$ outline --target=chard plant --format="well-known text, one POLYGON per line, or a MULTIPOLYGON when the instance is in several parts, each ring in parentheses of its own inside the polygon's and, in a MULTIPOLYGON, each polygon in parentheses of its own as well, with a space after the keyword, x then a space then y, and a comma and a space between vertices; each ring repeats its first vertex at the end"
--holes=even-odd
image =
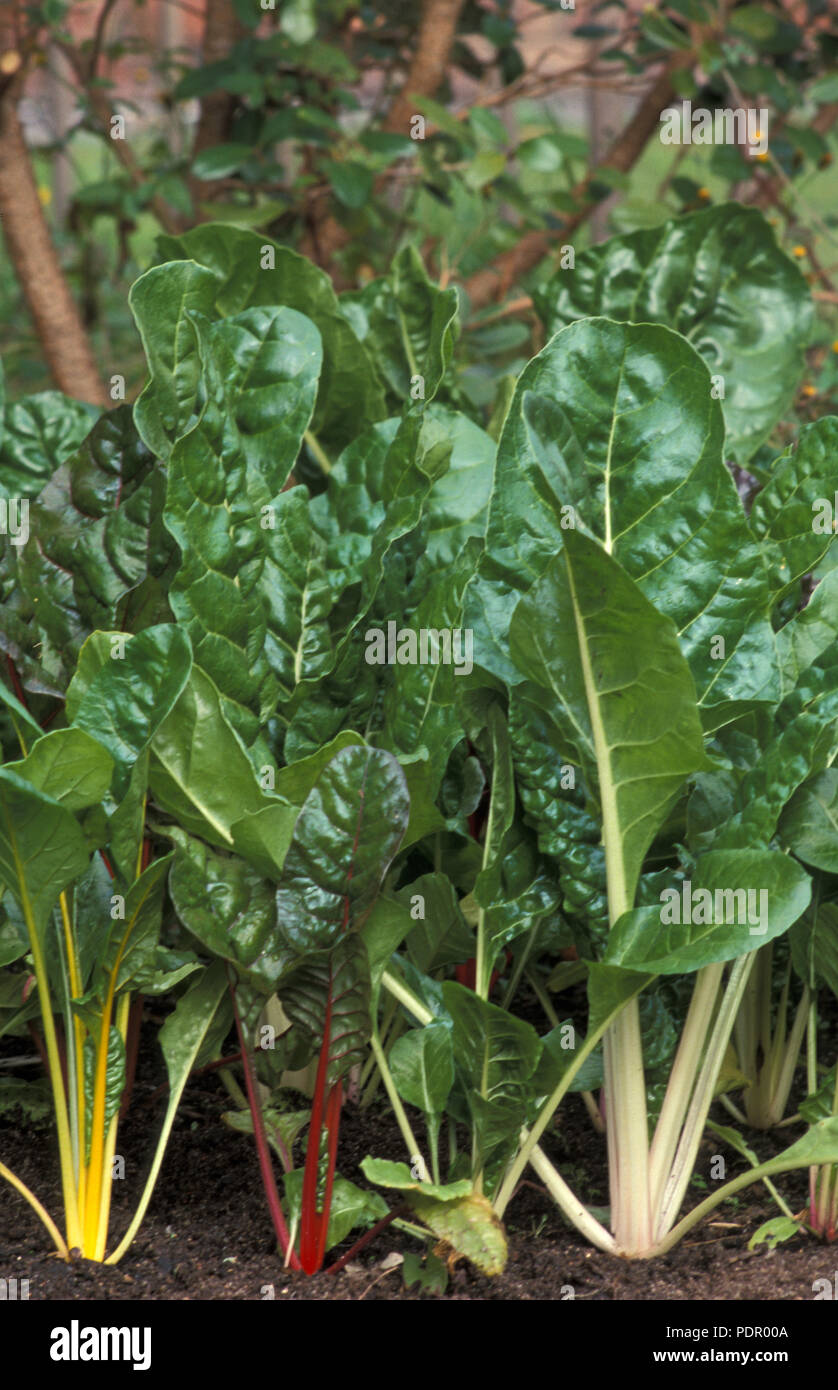
POLYGON ((192 656, 187 637, 173 625, 165 625, 128 640, 121 634, 94 634, 86 645, 65 702, 70 725, 46 734, 10 692, 3 696, 19 730, 23 756, 0 767, 0 868, 5 914, 1 960, 23 963, 32 974, 16 973, 25 1000, 4 1022, 4 1032, 29 1019, 41 1046, 50 1084, 59 1155, 64 1213, 63 1230, 19 1177, 0 1163, 0 1173, 36 1211, 60 1254, 116 1264, 131 1244, 149 1203, 184 1086, 223 997, 225 980, 219 965, 203 971, 195 955, 171 953, 159 943, 164 890, 171 857, 151 860, 151 843, 144 832, 149 745, 174 708, 191 672, 192 656), (151 1168, 129 1228, 109 1251, 109 1220, 120 1110, 130 1084, 129 1025, 133 997, 165 993, 198 971, 159 1034, 171 1090, 151 1168))
POLYGON ((129 296, 149 366, 139 399, 98 419, 54 393, 8 414, 0 447, 0 487, 29 503, 27 543, 6 545, 0 564, 3 736, 3 818, 0 1027, 22 1028, 39 1009, 63 1162, 66 1235, 49 1225, 58 1248, 118 1260, 142 1219, 190 1066, 216 1058, 235 1027, 240 1056, 222 1069, 254 1141, 277 1242, 288 1264, 313 1274, 350 1230, 396 1220, 495 1274, 507 1258, 502 1220, 529 1164, 579 1231, 605 1251, 641 1259, 665 1252, 725 1195, 798 1165, 813 1168, 812 1226, 833 1231, 838 1138, 833 1077, 815 1056, 816 997, 835 938, 826 872, 805 837, 838 751, 838 592, 833 527, 813 527, 813 513, 833 488, 838 421, 819 419, 776 456, 812 327, 809 289, 759 214, 730 203, 595 247, 535 292, 549 340, 486 419, 465 415, 455 373, 458 294, 432 286, 410 247, 366 289, 337 297, 324 273, 287 248, 235 227, 205 225, 159 243, 159 258, 129 296), (134 1221, 108 1255, 109 1162, 126 1083, 131 998, 165 990, 179 1000, 161 1036, 173 1084, 158 1151, 134 1221), (808 1132, 770 1164, 759 1164, 735 1129, 718 1130, 752 1166, 685 1216, 681 1213, 713 1098, 747 1087, 743 1116, 779 1118, 792 1097, 801 1031, 807 1032, 808 1132), (610 1210, 592 1212, 545 1152, 557 1106, 575 1090, 608 1137, 610 1210), (393 1204, 338 1173, 339 1116, 356 1088, 364 1105, 384 1091, 409 1160, 369 1155, 362 1170, 393 1204), (587 1027, 561 1017, 559 989, 586 982, 587 1027), (176 951, 160 919, 169 900, 197 951, 176 951), (524 988, 532 990, 549 1025, 543 1033, 515 1011, 524 988), (748 470, 760 491, 746 512, 728 465, 748 470), (787 1038, 782 1023, 795 975, 803 994, 787 1038), (285 1102, 304 1068, 308 1094, 285 1102), (25 967, 37 983, 21 1009, 25 967))

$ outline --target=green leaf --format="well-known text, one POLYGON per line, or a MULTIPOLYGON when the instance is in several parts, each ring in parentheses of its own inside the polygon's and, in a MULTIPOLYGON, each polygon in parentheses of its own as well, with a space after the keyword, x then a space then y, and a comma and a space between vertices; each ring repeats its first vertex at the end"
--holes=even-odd
POLYGON ((376 365, 399 406, 414 400, 429 402, 436 394, 450 362, 458 329, 458 297, 455 289, 442 290, 431 281, 416 248, 408 244, 395 256, 389 276, 373 280, 360 291, 347 293, 340 297, 340 307, 360 339, 374 349, 376 365), (417 394, 419 387, 416 377, 421 377, 421 394, 417 394))
POLYGON ((789 857, 778 852, 754 850, 710 851, 698 859, 689 881, 693 898, 686 897, 686 884, 674 884, 671 895, 657 907, 640 907, 619 917, 610 934, 605 961, 628 969, 661 974, 682 974, 715 962, 735 959, 778 937, 800 918, 811 900, 811 882, 806 872, 789 857))
POLYGON ((76 450, 90 430, 98 412, 92 407, 70 399, 58 391, 45 391, 5 405, 0 432, 0 497, 35 498, 53 474, 76 450))
POLYGON ((109 790, 114 765, 111 757, 99 742, 80 729, 63 729, 44 735, 33 744, 27 758, 5 764, 5 769, 30 782, 35 788, 73 812, 85 809, 100 802, 109 790))
MULTIPOLYGON (((213 273, 215 314, 225 317, 259 306, 284 306, 306 315, 317 326, 323 345, 323 362, 317 406, 311 428, 326 447, 339 449, 357 434, 360 427, 385 416, 384 400, 370 357, 339 310, 339 304, 328 275, 289 248, 271 241, 260 233, 225 225, 204 223, 177 238, 161 237, 158 244, 169 258, 190 258, 213 273), (264 247, 273 254, 273 266, 267 265, 264 247)), ((211 309, 204 303, 193 306, 209 316, 211 309)))
POLYGON ((27 781, 5 768, 0 768, 0 880, 18 904, 25 918, 31 913, 31 927, 40 932, 61 892, 83 873, 88 863, 89 855, 82 831, 73 815, 57 801, 37 790, 27 781))
POLYGON ((778 1244, 782 1243, 800 1233, 804 1229, 803 1224, 784 1216, 778 1216, 770 1219, 762 1224, 751 1237, 748 1243, 748 1250, 753 1251, 764 1243, 770 1251, 775 1250, 778 1244))
POLYGON ((560 271, 536 296, 537 306, 550 335, 575 319, 600 315, 636 323, 663 323, 685 335, 703 356, 714 376, 723 377, 727 450, 738 463, 745 464, 790 405, 804 365, 803 352, 808 343, 813 310, 809 290, 798 268, 778 249, 773 231, 759 211, 727 202, 648 229, 613 238, 579 255, 572 271, 560 271))
POLYGON ((112 633, 94 634, 82 650, 79 672, 68 690, 67 711, 75 727, 86 732, 111 754, 115 762, 114 795, 121 801, 128 792, 133 767, 182 694, 192 667, 192 654, 187 632, 173 624, 162 624, 131 637, 112 633), (123 639, 125 646, 114 646, 114 638, 123 639))
POLYGON ((397 1039, 389 1053, 389 1065, 397 1090, 404 1101, 420 1109, 427 1115, 440 1115, 443 1111, 454 1080, 454 1051, 451 1030, 445 1023, 437 1023, 409 1031, 397 1039))
POLYGON ((838 638, 838 570, 831 570, 817 585, 807 605, 785 624, 776 635, 778 659, 785 693, 797 686, 800 677, 838 638))
POLYGON ((388 1160, 378 1159, 367 1156, 359 1165, 367 1180, 379 1186, 414 1193, 421 1193, 440 1202, 452 1202, 472 1194, 474 1184, 469 1180, 460 1180, 442 1185, 429 1182, 421 1182, 413 1177, 407 1164, 388 1160))
POLYGON ((794 967, 803 982, 814 989, 821 980, 838 999, 838 904, 827 902, 818 902, 812 904, 790 931, 789 939, 794 967))
POLYGON ((69 461, 58 468, 30 508, 30 542, 13 561, 7 554, 4 565, 15 587, 5 608, 1 640, 31 688, 63 695, 83 642, 94 628, 133 630, 156 620, 148 611, 170 618, 164 592, 174 548, 162 521, 166 482, 164 473, 137 435, 127 405, 103 416, 69 461))
POLYGON ((650 601, 675 622, 708 722, 725 722, 734 700, 776 698, 779 691, 768 610, 771 595, 757 545, 750 534, 735 487, 721 457, 722 423, 718 402, 711 399, 709 373, 688 343, 665 328, 595 319, 573 324, 559 333, 522 373, 501 435, 481 574, 468 593, 466 615, 482 667, 512 683, 520 678, 506 652, 505 635, 517 600, 543 572, 579 520, 598 533, 650 601), (713 638, 724 637, 724 656, 718 656, 713 638))
POLYGON ((136 280, 129 293, 129 301, 143 344, 151 378, 134 405, 134 420, 140 435, 150 451, 163 461, 167 460, 175 442, 186 430, 193 416, 201 370, 197 341, 191 318, 192 311, 208 315, 213 312, 218 280, 209 269, 185 259, 153 268, 136 280))
POLYGON ((831 507, 834 488, 834 461, 838 447, 838 417, 826 416, 804 427, 795 448, 789 448, 773 467, 767 483, 756 496, 751 513, 751 526, 761 538, 763 551, 772 581, 780 594, 789 592, 805 574, 814 571, 833 546, 835 534, 831 527, 814 530, 813 512, 818 499, 828 499, 831 507))
POLYGON ((228 177, 236 172, 240 167, 253 159, 253 150, 250 145, 231 143, 223 143, 202 151, 192 163, 192 172, 199 180, 210 180, 228 177))
POLYGON ((474 955, 475 943, 474 932, 466 925, 453 885, 444 873, 427 873, 400 890, 398 895, 405 904, 412 907, 415 899, 422 899, 416 905, 416 910, 423 913, 413 923, 407 943, 408 954, 415 967, 426 974, 440 968, 465 961, 474 955))
POLYGON ((544 577, 516 610, 510 634, 510 648, 519 670, 543 690, 545 703, 585 769, 598 780, 612 919, 632 904, 644 856, 691 773, 707 765, 693 683, 670 619, 659 614, 615 561, 594 542, 573 530, 566 534, 564 555, 553 560, 544 577))
POLYGON ((208 839, 211 843, 229 848, 233 845, 231 826, 245 815, 255 813, 271 803, 261 792, 252 766, 241 743, 224 716, 218 691, 208 676, 197 666, 193 666, 187 683, 176 704, 152 738, 149 783, 160 806, 175 816, 183 829, 208 839))
POLYGON ((277 934, 277 913, 274 887, 238 858, 216 854, 200 841, 175 828, 169 832, 177 848, 169 879, 169 889, 177 915, 190 932, 214 955, 233 963, 247 979, 269 995, 290 963, 288 953, 280 950, 277 934))
POLYGON ((415 664, 399 664, 393 667, 393 678, 384 698, 384 743, 398 753, 411 754, 423 747, 433 751, 432 780, 428 788, 430 797, 435 797, 451 751, 463 736, 462 722, 457 708, 459 683, 471 672, 473 660, 469 634, 463 630, 462 621, 465 589, 476 571, 481 549, 480 542, 474 537, 455 562, 426 593, 411 619, 411 627, 427 644, 428 661, 422 661, 423 649, 418 645, 419 661, 415 664))
POLYGON ((453 1040, 456 1065, 465 1085, 480 1168, 494 1167, 516 1142, 526 1116, 530 1082, 540 1056, 541 1042, 531 1025, 482 999, 472 991, 449 980, 442 984, 442 997, 453 1022, 453 1040))
POLYGON ((323 160, 322 168, 338 200, 351 210, 357 210, 364 207, 370 198, 373 188, 373 172, 366 166, 350 160, 335 161, 331 160, 323 160))
POLYGON ((780 820, 779 833, 784 845, 795 853, 806 864, 829 873, 838 873, 838 768, 829 767, 804 785, 791 799, 780 820))
POLYGON ((468 187, 474 190, 478 190, 502 175, 506 167, 507 160, 504 154, 481 149, 469 163, 465 172, 465 182, 468 187))
POLYGON ((442 1202, 421 1192, 409 1194, 408 1201, 415 1214, 437 1238, 470 1261, 482 1273, 493 1278, 504 1271, 508 1255, 508 1251, 504 1229, 487 1198, 475 1193, 449 1202, 442 1202))
POLYGON ((372 989, 372 1008, 376 1008, 382 975, 390 964, 391 957, 414 925, 406 908, 393 899, 380 896, 363 925, 360 933, 367 951, 372 989))
POLYGON ((800 1114, 809 1124, 814 1124, 823 1119, 828 1119, 834 1114, 835 1104, 836 1078, 836 1067, 833 1066, 822 1078, 816 1091, 805 1098, 800 1104, 800 1114))
POLYGON ((553 137, 545 134, 524 141, 518 146, 516 154, 524 168, 539 173, 556 173, 563 167, 564 159, 561 150, 553 137))
POLYGON ((282 937, 298 952, 331 947, 344 932, 360 926, 370 911, 407 827, 409 806, 403 773, 395 759, 381 750, 352 746, 339 751, 322 772, 302 807, 285 860, 276 900, 282 937))
POLYGON ((312 1053, 323 1049, 326 1056, 326 1086, 331 1087, 363 1060, 371 1030, 370 1011, 371 985, 369 960, 362 940, 357 933, 344 934, 329 951, 309 951, 299 957, 299 963, 278 985, 277 994, 287 1016, 298 1031, 295 1035, 309 1039, 312 1053))
MULTIPOLYGON (((334 1180, 325 1248, 330 1249, 341 1243, 355 1227, 368 1228, 387 1215, 387 1205, 378 1194, 361 1189, 349 1181, 337 1175, 334 1180)), ((284 1174, 284 1190, 286 1202, 286 1214, 290 1225, 299 1221, 302 1207, 303 1169, 296 1169, 284 1174)))
MULTIPOLYGON (((170 592, 171 608, 191 639, 196 658, 222 693, 224 714, 249 745, 275 708, 278 692, 267 655, 269 605, 281 607, 282 595, 270 596, 267 556, 289 541, 286 527, 275 544, 270 539, 277 509, 285 518, 289 504, 279 498, 298 453, 314 407, 321 362, 320 337, 311 322, 292 310, 256 308, 216 324, 192 319, 199 343, 207 401, 195 426, 177 442, 171 453, 165 521, 183 556, 170 592)), ((302 642, 302 616, 284 623, 302 642)), ((302 650, 296 649, 298 680, 303 676, 302 650)))

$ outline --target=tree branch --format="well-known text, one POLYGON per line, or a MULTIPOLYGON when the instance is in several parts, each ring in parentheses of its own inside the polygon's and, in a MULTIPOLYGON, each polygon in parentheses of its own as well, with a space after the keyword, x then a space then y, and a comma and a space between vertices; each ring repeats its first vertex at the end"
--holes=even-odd
POLYGON ((445 77, 449 57, 464 0, 424 0, 416 47, 405 81, 385 120, 383 130, 392 133, 407 134, 411 117, 415 112, 415 98, 434 95, 445 77))
MULTIPOLYGON (((517 245, 499 255, 492 264, 475 273, 464 283, 472 310, 481 308, 505 296, 512 286, 539 263, 555 244, 558 236, 566 237, 580 226, 589 216, 596 204, 589 191, 589 176, 573 190, 572 196, 580 203, 576 211, 565 218, 559 231, 531 231, 522 236, 517 245)), ((605 156, 602 164, 626 174, 634 166, 658 124, 661 111, 672 102, 675 95, 672 79, 675 69, 683 65, 688 55, 679 54, 667 64, 647 92, 637 110, 605 156)))
MULTIPOLYGON (((17 102, 25 70, 21 68, 15 81, 6 86, 0 99, 0 221, 9 258, 29 309, 47 364, 58 387, 69 396, 97 404, 106 404, 106 395, 82 319, 70 292, 44 214, 29 153, 17 112, 17 102)), ((9 34, 0 23, 0 51, 6 51, 9 34)))

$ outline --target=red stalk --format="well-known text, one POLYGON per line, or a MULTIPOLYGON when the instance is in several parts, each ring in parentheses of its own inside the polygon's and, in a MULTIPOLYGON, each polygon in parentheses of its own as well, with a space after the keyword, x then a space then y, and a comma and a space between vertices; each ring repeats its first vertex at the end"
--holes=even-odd
POLYGON ((279 1244, 283 1255, 292 1269, 300 1269, 300 1263, 290 1243, 290 1237, 285 1221, 276 1185, 267 1137, 258 1092, 253 1074, 236 998, 235 984, 231 977, 230 990, 237 1031, 241 1048, 246 1087, 254 1128, 254 1133, 265 1195, 279 1244))

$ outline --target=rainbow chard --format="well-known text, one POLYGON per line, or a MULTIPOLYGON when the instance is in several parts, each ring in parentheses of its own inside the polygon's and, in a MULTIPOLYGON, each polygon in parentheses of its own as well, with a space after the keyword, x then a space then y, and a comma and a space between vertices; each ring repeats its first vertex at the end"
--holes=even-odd
POLYGON ((325 1252, 335 1168, 344 1077, 363 1054, 370 1030, 370 967, 365 945, 357 934, 373 908, 385 876, 408 826, 409 801, 405 779, 398 762, 384 751, 352 745, 339 752, 326 767, 303 803, 285 859, 277 896, 278 929, 283 945, 299 957, 299 966, 279 993, 286 1014, 299 1029, 321 1038, 303 1178, 299 1254, 303 1269, 311 1275, 321 1268, 325 1252))

